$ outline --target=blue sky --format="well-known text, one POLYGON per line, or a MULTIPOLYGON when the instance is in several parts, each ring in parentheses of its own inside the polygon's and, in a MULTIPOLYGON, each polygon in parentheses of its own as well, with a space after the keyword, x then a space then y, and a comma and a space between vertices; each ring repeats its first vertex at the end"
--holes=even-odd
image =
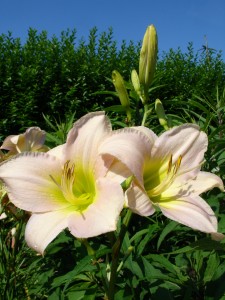
POLYGON ((1 0, 0 11, 0 34, 12 31, 14 37, 19 37, 25 42, 29 26, 39 31, 46 30, 50 37, 54 34, 59 37, 60 32, 67 29, 77 29, 77 36, 79 40, 82 36, 87 40, 90 29, 97 25, 99 32, 107 31, 110 26, 113 28, 114 35, 114 39, 120 43, 123 39, 137 41, 142 40, 146 27, 151 24, 154 24, 158 32, 159 44, 159 52, 166 51, 170 48, 176 49, 180 46, 185 52, 188 42, 193 42, 196 51, 202 48, 205 44, 207 38, 208 46, 217 50, 222 50, 225 61, 225 0, 135 0, 38 0, 1 0))

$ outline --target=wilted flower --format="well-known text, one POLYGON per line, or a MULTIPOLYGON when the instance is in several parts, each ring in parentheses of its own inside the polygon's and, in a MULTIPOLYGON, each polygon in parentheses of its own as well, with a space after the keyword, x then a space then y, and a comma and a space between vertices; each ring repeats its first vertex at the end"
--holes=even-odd
MULTIPOLYGON (((207 149, 207 138, 206 134, 200 131, 197 125, 189 124, 185 124, 164 132, 159 138, 149 129, 145 127, 136 127, 136 129, 142 132, 146 136, 147 140, 142 138, 142 148, 141 153, 134 153, 134 149, 130 147, 128 141, 125 148, 121 144, 119 154, 117 148, 110 147, 110 140, 105 140, 100 150, 104 153, 106 148, 108 153, 118 158, 118 162, 115 170, 121 168, 120 178, 121 182, 125 176, 121 176, 123 171, 121 163, 127 167, 130 171, 130 175, 133 174, 135 179, 130 187, 126 192, 127 206, 134 212, 143 216, 148 216, 154 213, 156 207, 158 207, 166 217, 188 226, 194 229, 209 233, 213 233, 215 239, 224 237, 222 234, 217 233, 217 220, 213 211, 210 207, 199 195, 215 187, 224 190, 223 183, 219 177, 211 173, 200 171, 204 158, 204 154, 207 149)), ((113 167, 107 176, 119 178, 113 167)))
POLYGON ((78 238, 86 238, 96 236, 116 229, 117 221, 120 213, 124 205, 124 196, 123 191, 119 183, 104 177, 114 158, 105 154, 104 159, 99 155, 99 147, 101 143, 106 137, 110 136, 113 140, 112 147, 120 147, 120 141, 126 136, 135 146, 136 142, 137 131, 126 129, 115 132, 111 132, 111 125, 108 118, 101 112, 87 114, 76 122, 68 135, 66 143, 53 149, 46 153, 22 153, 6 161, 0 165, 0 177, 3 181, 6 187, 9 197, 13 204, 22 209, 32 212, 25 231, 25 237, 29 246, 42 254, 46 247, 61 231, 67 227, 74 236, 78 238))
POLYGON ((7 150, 8 150, 7 156, 15 155, 16 154, 27 151, 36 151, 45 152, 49 150, 49 148, 45 145, 44 145, 46 133, 38 127, 29 127, 25 132, 25 133, 17 135, 11 135, 6 138, 3 142, 2 147, 1 145, 0 149, 7 150))

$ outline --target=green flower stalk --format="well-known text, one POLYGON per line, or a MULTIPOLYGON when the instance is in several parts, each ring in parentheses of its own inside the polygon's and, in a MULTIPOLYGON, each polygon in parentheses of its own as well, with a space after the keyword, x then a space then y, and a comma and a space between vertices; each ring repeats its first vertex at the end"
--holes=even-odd
POLYGON ((139 78, 140 82, 143 92, 143 96, 144 100, 143 103, 146 104, 148 100, 148 90, 152 82, 154 75, 154 74, 156 67, 157 58, 158 46, 158 42, 157 33, 155 28, 154 25, 150 25, 147 29, 144 36, 142 46, 140 53, 139 68, 139 78))
POLYGON ((119 72, 115 70, 112 73, 112 77, 113 83, 115 87, 116 91, 118 94, 121 104, 125 109, 127 116, 128 122, 132 121, 131 120, 131 117, 130 102, 127 90, 125 86, 123 78, 119 72))

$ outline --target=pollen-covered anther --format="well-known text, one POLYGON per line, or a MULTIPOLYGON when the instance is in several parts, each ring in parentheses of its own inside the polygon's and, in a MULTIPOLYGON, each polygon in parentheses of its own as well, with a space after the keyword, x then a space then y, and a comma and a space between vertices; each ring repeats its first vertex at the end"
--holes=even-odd
POLYGON ((74 184, 75 176, 75 165, 70 163, 69 159, 64 165, 61 180, 61 189, 66 199, 70 201, 70 202, 74 200, 73 188, 74 184))
POLYGON ((181 154, 178 158, 177 160, 173 165, 173 157, 174 156, 170 155, 166 176, 162 179, 158 185, 151 189, 148 189, 147 192, 149 197, 152 198, 156 197, 163 193, 173 182, 175 179, 177 175, 177 173, 181 165, 182 158, 181 154))
POLYGON ((173 160, 172 162, 173 157, 171 154, 170 157, 168 164, 167 175, 171 172, 171 170, 173 171, 173 175, 175 175, 178 171, 180 167, 182 159, 182 156, 180 155, 174 165, 173 167, 173 160))

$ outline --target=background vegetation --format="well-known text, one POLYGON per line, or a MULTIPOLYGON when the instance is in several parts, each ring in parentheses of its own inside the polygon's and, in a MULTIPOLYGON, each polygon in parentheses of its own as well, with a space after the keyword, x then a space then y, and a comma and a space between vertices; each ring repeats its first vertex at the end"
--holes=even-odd
MULTIPOLYGON (((75 30, 62 32, 60 38, 54 37, 49 39, 46 30, 38 34, 35 29, 29 29, 27 41, 22 45, 19 38, 13 38, 11 33, 0 35, 0 120, 1 136, 4 137, 10 134, 24 131, 27 127, 37 125, 41 127, 47 127, 42 114, 48 115, 51 119, 55 118, 63 120, 74 113, 76 119, 90 111, 99 110, 117 103, 117 99, 99 94, 92 95, 98 91, 113 90, 113 85, 109 80, 114 69, 118 70, 123 76, 125 80, 130 81, 130 70, 138 68, 140 44, 128 43, 124 42, 119 46, 113 38, 113 30, 109 28, 108 32, 98 33, 97 28, 92 28, 87 40, 77 40, 75 30)), ((206 98, 213 102, 216 96, 217 88, 221 91, 224 87, 225 73, 225 64, 220 53, 205 47, 196 54, 191 43, 187 47, 186 53, 182 53, 180 49, 176 50, 171 50, 159 57, 155 79, 154 86, 162 86, 158 89, 152 90, 151 99, 161 98, 168 112, 174 112, 174 108, 183 112, 183 101, 187 107, 190 100, 198 101, 195 96, 206 98)))
MULTIPOLYGON (((124 41, 119 47, 113 39, 113 31, 99 33, 95 27, 90 32, 88 40, 77 40, 75 31, 63 31, 60 38, 54 37, 49 39, 46 31, 38 34, 36 30, 30 28, 27 42, 23 45, 9 33, 0 36, 0 136, 2 140, 10 134, 18 134, 30 126, 38 126, 50 133, 47 137, 47 143, 51 146, 65 141, 66 134, 74 121, 88 112, 114 106, 119 104, 111 79, 112 71, 116 69, 124 76, 131 100, 132 112, 135 116, 142 113, 142 108, 137 102, 130 84, 130 74, 132 69, 138 69, 140 45, 124 41)), ((159 212, 148 218, 142 218, 136 215, 132 220, 129 233, 126 234, 122 247, 123 256, 121 260, 122 266, 117 287, 116 299, 145 299, 197 299, 225 299, 225 243, 213 242, 203 234, 164 218, 159 212)), ((74 238, 66 231, 60 234, 48 248, 44 257, 39 256, 28 248, 24 240, 24 228, 27 215, 9 204, 4 197, 0 207, 0 215, 5 211, 7 218, 0 220, 0 300, 41 299, 57 300, 71 299, 103 299, 103 292, 100 283, 100 271, 96 273, 96 265, 100 266, 101 271, 107 270, 107 255, 110 255, 111 245, 102 237, 93 238, 91 243, 96 252, 96 260, 89 256, 83 244, 74 238)), ((179 49, 170 51, 159 57, 154 81, 149 91, 153 109, 155 99, 159 98, 163 103, 168 120, 174 125, 189 122, 197 123, 209 136, 209 147, 206 157, 205 170, 215 173, 225 180, 225 64, 221 57, 221 53, 205 47, 196 53, 191 42, 184 53, 179 49)), ((225 233, 225 200, 224 193, 215 190, 203 195, 218 216, 220 232, 225 233)), ((125 126, 125 115, 109 108, 108 110, 114 126, 120 125, 125 126)), ((163 129, 160 125, 156 116, 152 114, 148 120, 148 126, 160 133, 163 129)))

